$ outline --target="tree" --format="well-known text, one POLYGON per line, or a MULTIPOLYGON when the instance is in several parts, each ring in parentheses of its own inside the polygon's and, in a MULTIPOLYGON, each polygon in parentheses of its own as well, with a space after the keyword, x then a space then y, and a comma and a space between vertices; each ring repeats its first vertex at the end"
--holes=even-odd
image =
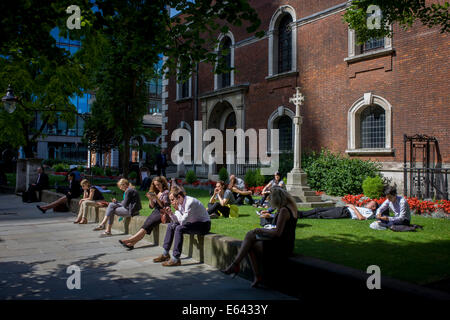
MULTIPOLYGON (((260 23, 255 11, 251 8, 246 0, 224 1, 198 0, 194 2, 185 0, 160 1, 150 0, 132 0, 128 1, 116 0, 93 0, 90 4, 99 10, 84 10, 84 18, 89 24, 78 34, 83 42, 81 53, 88 61, 92 61, 92 54, 102 44, 101 58, 90 66, 94 71, 92 77, 96 86, 96 98, 98 102, 93 108, 101 107, 107 110, 103 120, 107 127, 114 130, 120 135, 123 154, 122 162, 125 178, 128 174, 130 139, 142 129, 142 119, 147 110, 148 96, 147 81, 158 74, 155 66, 159 64, 162 55, 168 57, 163 68, 170 74, 178 72, 180 80, 187 80, 191 75, 195 64, 202 60, 215 63, 218 57, 214 50, 217 40, 218 32, 228 32, 228 25, 240 25, 246 20, 248 32, 255 32, 260 23), (167 6, 173 7, 182 13, 178 16, 170 17, 167 6)), ((221 71, 220 66, 217 71, 221 71)))
POLYGON ((400 26, 406 29, 412 26, 415 21, 419 20, 422 24, 431 27, 439 26, 441 33, 450 32, 449 15, 449 2, 437 1, 437 3, 426 4, 430 1, 422 0, 353 0, 343 17, 344 21, 348 23, 350 28, 355 30, 358 37, 357 42, 360 44, 364 43, 371 38, 382 38, 388 36, 392 36, 392 32, 389 26, 395 22, 398 22, 400 26), (378 6, 379 10, 373 6, 378 6))
MULTIPOLYGON (((32 146, 36 139, 41 135, 47 124, 52 124, 58 119, 65 121, 70 125, 74 122, 77 111, 70 101, 70 97, 76 94, 80 94, 84 83, 84 77, 81 66, 75 62, 75 57, 63 49, 57 47, 55 39, 51 36, 50 31, 56 27, 63 24, 63 19, 66 15, 65 10, 69 1, 37 2, 28 0, 5 0, 0 2, 0 30, 2 30, 2 41, 0 41, 0 92, 4 92, 10 83, 20 100, 14 113, 8 115, 5 111, 0 112, 0 142, 7 141, 12 147, 24 146, 26 157, 33 157, 32 146), (37 131, 31 124, 38 114, 42 121, 37 131)), ((64 33, 65 27, 61 29, 64 33)))

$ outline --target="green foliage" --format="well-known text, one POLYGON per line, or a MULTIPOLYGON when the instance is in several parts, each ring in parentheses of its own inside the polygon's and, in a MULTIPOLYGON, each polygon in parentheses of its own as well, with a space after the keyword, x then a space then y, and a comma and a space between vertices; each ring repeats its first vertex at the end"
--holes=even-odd
POLYGON ((250 169, 252 170, 248 170, 245 175, 244 180, 248 187, 255 187, 264 185, 265 181, 265 177, 262 175, 261 174, 259 169, 250 169))
POLYGON ((302 158, 302 168, 307 173, 309 186, 313 189, 323 191, 330 195, 337 196, 343 196, 347 194, 358 194, 362 193, 362 183, 365 178, 370 177, 375 177, 378 173, 381 165, 374 162, 357 159, 351 159, 337 154, 333 154, 329 151, 323 150, 319 153, 313 153, 306 155, 302 158))
POLYGON ((219 171, 218 176, 219 174, 219 179, 225 182, 226 183, 228 182, 229 176, 228 172, 225 167, 222 167, 219 171))
POLYGON ((107 167, 105 170, 105 175, 108 176, 112 176, 113 175, 112 172, 111 168, 107 167))
POLYGON ((130 178, 128 179, 136 179, 137 178, 137 174, 136 171, 132 171, 132 173, 131 171, 128 177, 130 178))
POLYGON ((371 38, 382 38, 388 36, 392 36, 392 32, 389 26, 396 22, 405 29, 411 27, 416 20, 429 27, 439 26, 441 33, 450 32, 448 14, 449 2, 443 4, 435 3, 427 4, 425 0, 354 0, 343 16, 344 21, 349 24, 349 28, 354 29, 357 35, 357 42, 361 44, 367 41, 371 38), (381 9, 382 15, 380 21, 380 28, 369 29, 367 26, 367 20, 370 15, 373 20, 371 11, 367 12, 370 5, 376 5, 381 9))
POLYGON ((83 166, 78 166, 77 168, 80 173, 81 173, 85 172, 85 167, 83 166))
POLYGON ((198 180, 196 175, 194 171, 193 170, 189 170, 188 172, 187 170, 186 177, 186 182, 190 184, 191 184, 198 180))
POLYGON ((103 169, 103 168, 97 166, 93 166, 92 168, 91 166, 91 171, 93 175, 100 176, 104 176, 105 174, 104 170, 103 169))
POLYGON ((363 182, 362 187, 364 195, 372 199, 376 199, 381 197, 383 194, 384 184, 382 179, 379 175, 374 177, 367 177, 363 182))
POLYGON ((69 166, 68 164, 64 163, 57 163, 59 164, 55 164, 52 168, 55 172, 64 172, 68 171, 70 167, 69 166))

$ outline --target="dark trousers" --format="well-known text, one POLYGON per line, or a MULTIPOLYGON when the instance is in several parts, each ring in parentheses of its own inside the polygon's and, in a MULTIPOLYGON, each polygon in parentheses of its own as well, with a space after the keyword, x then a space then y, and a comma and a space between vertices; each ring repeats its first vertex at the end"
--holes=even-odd
POLYGON ((262 195, 262 197, 259 203, 262 207, 263 206, 265 201, 266 201, 267 197, 269 197, 270 193, 265 193, 267 194, 262 195))
POLYGON ((178 224, 173 222, 168 225, 164 241, 163 247, 167 252, 171 249, 172 242, 174 242, 173 257, 180 260, 183 242, 183 234, 198 234, 203 235, 207 234, 210 230, 211 226, 211 221, 206 222, 201 222, 187 223, 183 225, 178 224))
POLYGON ((255 202, 254 201, 251 195, 242 195, 237 193, 233 193, 234 196, 236 200, 236 204, 239 205, 245 204, 244 203, 246 197, 249 201, 250 206, 251 205, 255 202))
POLYGON ((219 215, 219 211, 225 217, 229 217, 230 209, 229 207, 225 206, 221 206, 219 202, 214 202, 216 203, 208 203, 208 214, 210 215, 215 213, 215 214, 219 215))
POLYGON ((149 188, 152 180, 148 177, 145 177, 141 183, 141 185, 140 190, 143 191, 143 190, 147 191, 149 188))
POLYGON ((161 176, 161 175, 165 177, 166 175, 166 168, 157 167, 157 175, 160 176, 161 176))
POLYGON ((36 192, 39 192, 39 198, 40 196, 40 191, 42 190, 41 188, 36 186, 30 185, 27 191, 23 192, 22 197, 22 201, 25 202, 37 202, 41 200, 36 196, 36 192))
POLYGON ((319 219, 333 219, 348 218, 351 216, 349 210, 345 207, 331 207, 329 208, 316 208, 312 210, 306 211, 298 211, 300 215, 300 218, 319 219))
POLYGON ((141 228, 146 230, 147 235, 151 234, 152 231, 154 227, 158 226, 161 222, 161 214, 159 209, 157 207, 150 216, 148 216, 143 225, 141 228))

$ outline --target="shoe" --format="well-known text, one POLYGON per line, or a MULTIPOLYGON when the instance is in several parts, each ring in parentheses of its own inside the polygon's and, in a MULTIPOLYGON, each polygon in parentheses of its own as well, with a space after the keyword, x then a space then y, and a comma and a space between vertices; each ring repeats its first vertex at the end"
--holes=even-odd
POLYGON ((240 265, 233 262, 230 266, 225 269, 221 270, 219 270, 223 273, 228 275, 233 274, 232 278, 235 278, 236 276, 240 271, 240 265))
POLYGON ((39 205, 36 205, 36 206, 41 212, 45 214, 46 212, 46 210, 41 208, 39 205))
POLYGON ((210 217, 210 219, 217 219, 220 217, 216 214, 211 214, 210 217))
POLYGON ((94 231, 98 231, 106 229, 105 228, 105 226, 103 225, 98 225, 97 227, 92 230, 94 231))
POLYGON ((84 218, 78 223, 81 224, 87 224, 88 222, 86 218, 84 218))
POLYGON ((105 231, 99 236, 102 237, 107 237, 112 236, 112 233, 107 231, 105 231))
POLYGON ((181 261, 179 260, 174 261, 173 259, 168 260, 170 261, 166 261, 162 263, 162 266, 179 266, 181 265, 181 261))
POLYGON ((130 251, 134 249, 134 246, 129 245, 125 244, 122 240, 119 240, 119 243, 123 245, 121 246, 123 246, 129 250, 127 251, 130 251))
POLYGON ((154 259, 153 260, 154 263, 164 262, 170 260, 170 256, 169 254, 167 255, 162 255, 164 254, 161 255, 154 259))

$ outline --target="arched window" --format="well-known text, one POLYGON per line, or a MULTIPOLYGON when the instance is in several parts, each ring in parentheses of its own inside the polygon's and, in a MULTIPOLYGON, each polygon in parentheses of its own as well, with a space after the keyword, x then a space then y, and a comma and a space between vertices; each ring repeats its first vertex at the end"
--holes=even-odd
MULTIPOLYGON (((231 40, 229 37, 225 37, 221 45, 220 55, 224 58, 225 67, 230 69, 231 65, 231 40)), ((219 88, 223 88, 228 87, 231 85, 231 71, 230 71, 220 74, 219 83, 219 88)))
POLYGON ((360 116, 360 134, 361 148, 385 148, 385 110, 381 107, 377 105, 370 105, 365 108, 362 112, 360 116))
POLYGON ((279 130, 279 147, 280 151, 292 151, 293 144, 292 141, 292 120, 289 116, 285 115, 281 117, 280 117, 277 122, 277 127, 279 130))
POLYGON ((291 15, 285 15, 281 20, 279 25, 278 34, 278 73, 286 72, 291 71, 292 65, 292 34, 291 29, 289 25, 292 21, 291 15))
POLYGON ((348 149, 345 151, 350 155, 389 155, 393 154, 392 143, 392 106, 387 100, 368 91, 360 98, 353 103, 348 112, 347 136, 348 142, 348 149))
POLYGON ((294 8, 288 5, 284 5, 276 10, 270 21, 268 35, 268 46, 269 50, 268 55, 268 78, 275 77, 279 74, 293 72, 297 72, 297 61, 296 63, 297 47, 296 14, 294 8))
MULTIPOLYGON (((234 69, 234 37, 230 31, 226 34, 221 34, 219 38, 219 44, 217 48, 217 53, 219 57, 223 58, 223 63, 222 67, 229 69, 234 69)), ((218 74, 216 72, 214 75, 214 90, 216 90, 232 86, 234 85, 234 70, 230 70, 226 72, 218 74)))

